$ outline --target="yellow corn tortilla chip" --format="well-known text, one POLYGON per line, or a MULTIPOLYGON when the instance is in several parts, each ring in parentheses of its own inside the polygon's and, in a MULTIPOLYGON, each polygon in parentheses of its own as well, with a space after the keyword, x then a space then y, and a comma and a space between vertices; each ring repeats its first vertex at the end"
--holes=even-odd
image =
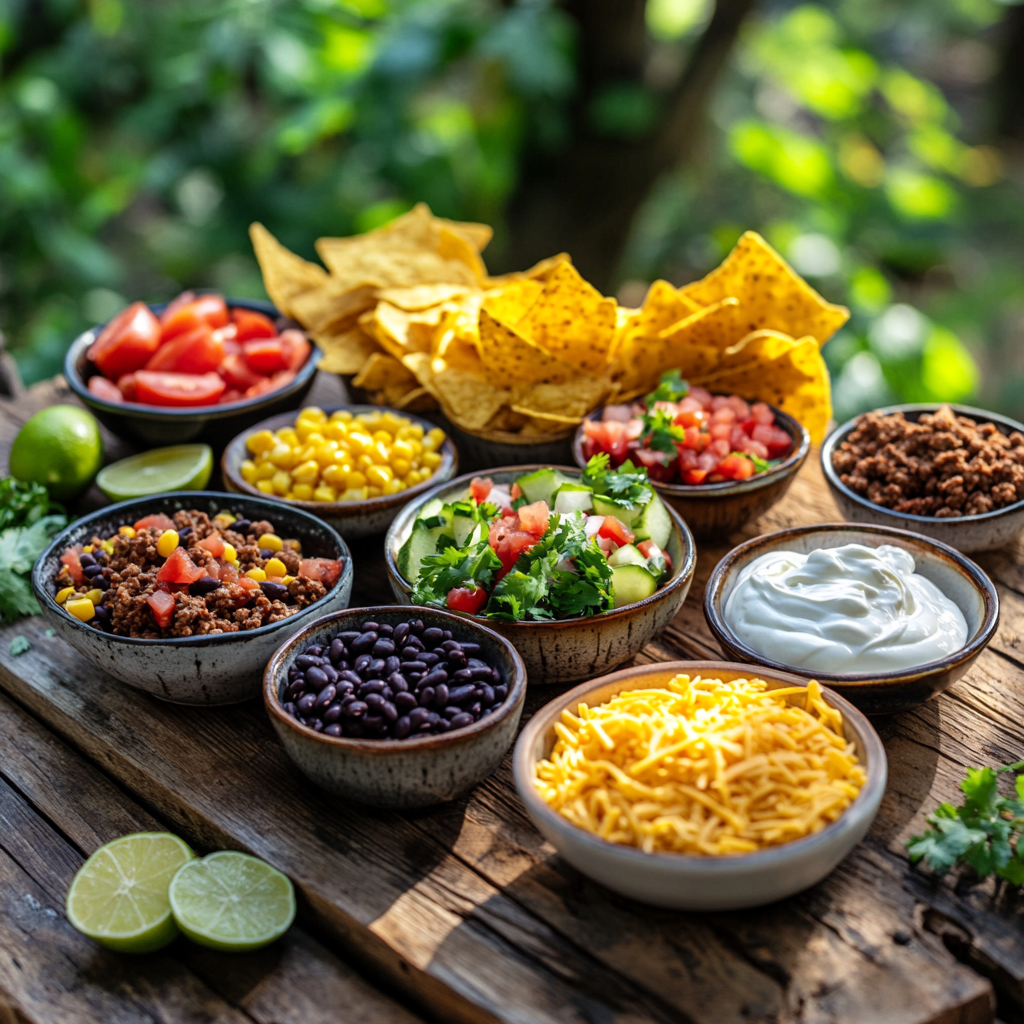
POLYGON ((431 351, 433 340, 445 316, 445 310, 441 305, 414 313, 410 313, 385 302, 379 302, 373 312, 360 322, 363 329, 372 335, 382 347, 397 358, 401 358, 409 350, 431 351))
POLYGON ((337 334, 312 333, 311 337, 321 350, 323 354, 318 366, 323 371, 346 375, 359 373, 371 356, 382 351, 375 340, 357 326, 337 334))
POLYGON ((845 307, 829 303, 801 278, 759 234, 747 230, 721 265, 701 280, 681 289, 682 295, 705 307, 729 296, 737 297, 742 304, 746 330, 773 329, 796 337, 813 336, 821 346, 847 321, 850 312, 845 307))
POLYGON ((473 340, 468 340, 462 336, 452 327, 447 327, 434 339, 438 343, 434 346, 433 354, 441 359, 451 366, 483 375, 483 365, 476 346, 473 340))
POLYGON ((526 315, 529 310, 540 298, 544 290, 543 283, 530 279, 523 279, 508 284, 503 287, 485 292, 481 305, 493 318, 506 325, 514 328, 526 315))
POLYGON ((509 284, 526 279, 544 281, 558 265, 565 263, 572 265, 572 259, 568 253, 563 252, 542 260, 526 271, 519 271, 488 278, 484 285, 487 289, 504 287, 509 284))
POLYGON ((520 335, 517 331, 500 323, 491 316, 485 308, 481 308, 479 318, 479 349, 485 372, 492 381, 516 382, 533 384, 548 383, 563 383, 579 375, 579 371, 520 335))
POLYGON ((328 279, 327 273, 322 267, 301 258, 279 243, 262 224, 255 222, 250 227, 250 236, 268 296, 282 314, 300 319, 294 311, 293 301, 308 292, 316 292, 326 286, 328 279))
POLYGON ((401 398, 392 403, 395 408, 411 412, 424 412, 436 410, 439 406, 427 388, 420 386, 410 390, 401 398))
POLYGON ((611 385, 607 378, 580 374, 567 384, 540 383, 529 386, 520 385, 514 388, 511 407, 524 415, 567 423, 577 423, 587 414, 602 404, 611 391, 611 385))
POLYGON ((495 414, 508 402, 510 395, 508 391, 494 386, 486 379, 474 373, 451 366, 436 358, 431 363, 431 384, 422 381, 438 399, 446 415, 457 425, 470 430, 481 430, 495 414))
POLYGON ((416 285, 381 289, 377 294, 377 298, 403 310, 413 312, 424 310, 452 300, 456 300, 465 297, 469 290, 466 286, 446 284, 433 284, 429 285, 416 285))
POLYGON ((337 333, 351 327, 363 312, 373 307, 376 293, 374 288, 366 286, 339 292, 329 278, 327 287, 293 296, 291 307, 291 315, 309 330, 318 332, 337 333))
POLYGON ((382 390, 392 385, 401 384, 410 387, 415 385, 415 376, 398 359, 383 353, 375 353, 368 360, 360 372, 351 383, 356 387, 372 390, 382 390))

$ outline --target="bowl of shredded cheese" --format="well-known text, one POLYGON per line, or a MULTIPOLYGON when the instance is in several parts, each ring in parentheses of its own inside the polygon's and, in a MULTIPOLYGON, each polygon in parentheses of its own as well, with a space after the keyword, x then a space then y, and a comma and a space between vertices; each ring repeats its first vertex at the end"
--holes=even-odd
POLYGON ((868 719, 842 698, 812 680, 744 664, 708 661, 662 663, 623 670, 584 684, 558 697, 535 715, 519 737, 513 761, 516 786, 533 823, 566 860, 584 874, 623 895, 661 907, 708 911, 746 908, 772 902, 814 885, 832 871, 865 835, 878 810, 888 774, 884 749, 868 719))

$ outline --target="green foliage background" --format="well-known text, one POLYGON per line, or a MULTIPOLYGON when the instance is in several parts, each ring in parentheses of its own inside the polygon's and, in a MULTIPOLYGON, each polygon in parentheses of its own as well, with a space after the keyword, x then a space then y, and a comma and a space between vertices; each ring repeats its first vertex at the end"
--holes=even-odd
MULTIPOLYGON (((184 286, 214 286, 236 296, 263 294, 245 228, 259 218, 288 245, 311 258, 314 237, 373 228, 422 198, 442 215, 487 220, 498 228, 491 261, 500 264, 508 208, 529 158, 558 156, 571 141, 567 125, 579 73, 577 25, 562 8, 542 0, 174 0, 0 0, 0 322, 27 381, 53 374, 71 338, 134 298, 165 299, 184 286)), ((803 5, 775 0, 754 7, 707 113, 709 126, 696 155, 661 181, 640 210, 618 274, 621 300, 635 302, 656 275, 681 283, 710 269, 747 226, 759 229, 828 297, 852 306, 852 322, 824 350, 833 373, 837 418, 890 400, 969 399, 1015 414, 1024 400, 1024 180, 1019 157, 996 134, 1000 32, 1011 7, 996 0, 831 0, 803 5)), ((586 113, 594 132, 627 141, 657 120, 662 84, 678 74, 712 12, 710 0, 646 0, 650 53, 643 79, 603 90, 586 113)))

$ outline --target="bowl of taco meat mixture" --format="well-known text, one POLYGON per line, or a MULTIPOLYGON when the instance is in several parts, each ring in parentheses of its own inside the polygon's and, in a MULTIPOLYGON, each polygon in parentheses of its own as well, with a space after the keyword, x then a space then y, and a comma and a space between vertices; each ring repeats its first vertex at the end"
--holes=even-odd
POLYGON ((45 614, 58 633, 90 661, 120 680, 163 699, 190 704, 229 704, 257 695, 265 662, 286 637, 317 616, 348 607, 353 574, 348 549, 335 531, 307 513, 269 501, 207 492, 181 492, 116 504, 79 520, 58 535, 33 567, 33 586, 45 614))

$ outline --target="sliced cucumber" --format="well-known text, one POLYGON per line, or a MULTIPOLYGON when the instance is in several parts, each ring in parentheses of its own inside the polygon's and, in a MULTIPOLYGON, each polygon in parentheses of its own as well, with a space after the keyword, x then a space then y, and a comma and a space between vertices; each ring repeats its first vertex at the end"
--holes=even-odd
POLYGON ((466 546, 470 539, 476 532, 476 528, 481 525, 470 515, 456 513, 453 517, 451 523, 455 546, 461 548, 466 546))
POLYGON ((644 566, 633 564, 615 566, 612 571, 612 592, 615 609, 643 600, 656 592, 657 588, 657 580, 644 566))
POLYGON ((437 514, 442 510, 444 503, 438 498, 434 498, 424 504, 419 513, 418 520, 427 519, 437 514))
POLYGON ((554 494, 554 511, 560 514, 565 514, 577 511, 589 512, 593 506, 593 489, 585 485, 568 482, 560 485, 554 494))
POLYGON ((633 523, 641 514, 644 509, 624 509, 610 501, 605 495, 593 494, 593 514, 607 516, 613 516, 626 526, 632 529, 633 523))
POLYGON ((554 469, 541 469, 520 477, 516 481, 522 491, 524 498, 530 503, 543 500, 551 504, 552 497, 557 489, 568 480, 563 474, 554 469))
POLYGON ((628 565, 638 565, 648 568, 647 560, 637 548, 631 544, 627 544, 620 547, 609 556, 608 560, 609 564, 613 567, 628 565))
POLYGON ((437 554, 437 540, 441 531, 437 529, 426 526, 422 520, 417 520, 414 525, 409 537, 399 552, 397 560, 398 570, 405 579, 414 585, 418 578, 423 558, 428 555, 437 554))
POLYGON ((637 540, 651 539, 658 547, 663 549, 667 547, 672 531, 672 520, 660 496, 655 493, 652 499, 630 526, 634 533, 637 540))

